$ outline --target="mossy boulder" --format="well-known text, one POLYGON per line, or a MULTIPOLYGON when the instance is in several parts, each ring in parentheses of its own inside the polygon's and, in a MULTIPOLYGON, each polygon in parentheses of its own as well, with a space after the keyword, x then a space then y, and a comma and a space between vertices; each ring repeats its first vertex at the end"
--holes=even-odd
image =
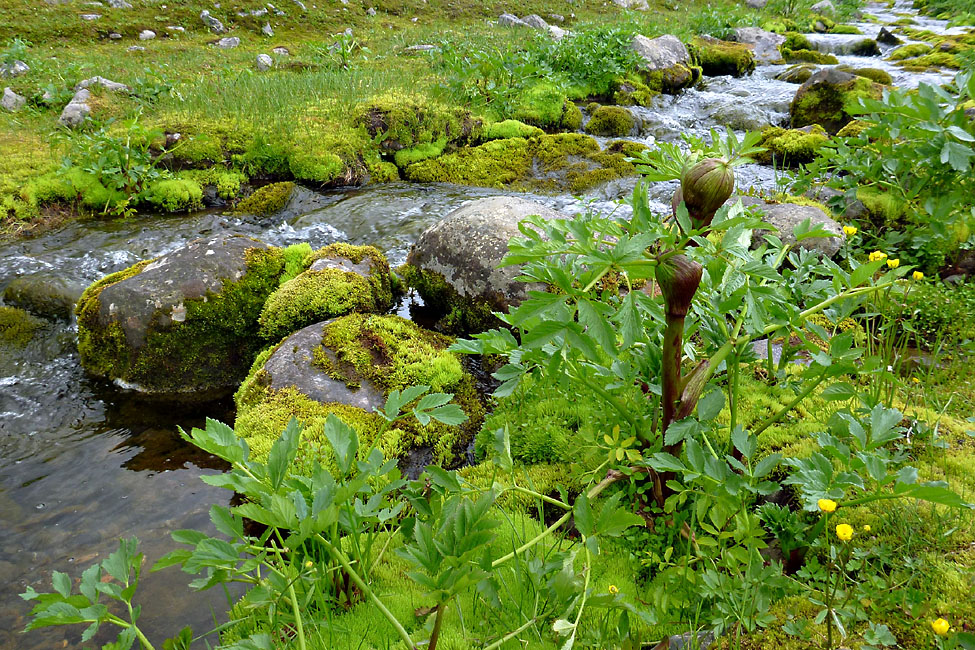
POLYGON ((364 313, 383 312, 388 309, 392 301, 389 265, 384 255, 373 246, 355 246, 339 242, 308 254, 301 263, 304 270, 282 284, 267 300, 259 318, 260 335, 271 342, 280 341, 283 337, 309 325, 354 312, 364 313))
POLYGON ((391 155, 401 150, 439 142, 463 144, 478 139, 482 126, 481 121, 472 118, 469 111, 460 107, 452 107, 435 102, 418 95, 393 92, 370 99, 358 107, 354 120, 356 125, 364 128, 371 137, 380 139, 380 148, 386 153, 391 155))
POLYGON ((884 70, 873 68, 854 68, 849 66, 841 65, 838 69, 858 76, 863 77, 882 85, 892 85, 893 80, 890 74, 884 70))
POLYGON ((910 58, 918 57, 924 55, 933 51, 933 47, 925 43, 912 43, 894 49, 888 56, 889 60, 900 61, 910 58))
POLYGON ((741 77, 750 74, 754 71, 756 64, 752 49, 745 44, 725 41, 708 36, 699 36, 692 40, 689 49, 696 62, 702 69, 704 75, 711 76, 717 76, 728 75, 736 77, 741 77))
POLYGON ((520 138, 528 138, 543 135, 545 131, 535 126, 529 125, 514 119, 511 119, 498 122, 485 125, 481 137, 481 141, 486 141, 519 137, 520 138))
POLYGON ((496 324, 491 311, 504 312, 527 298, 527 291, 538 287, 515 280, 521 273, 517 266, 498 267, 508 251, 507 244, 512 237, 520 236, 518 223, 532 214, 551 219, 565 218, 548 207, 522 198, 500 196, 477 200, 462 206, 422 233, 408 255, 402 274, 405 281, 419 292, 425 303, 446 316, 442 324, 456 331, 480 331, 496 324))
POLYGON ((948 52, 940 51, 913 58, 898 62, 897 65, 909 71, 917 72, 936 71, 942 68, 959 69, 962 67, 961 60, 954 54, 948 52))
POLYGON ((868 79, 830 68, 818 72, 800 86, 790 107, 791 127, 796 128, 817 124, 823 127, 829 133, 834 134, 854 118, 845 110, 850 106, 856 104, 860 98, 880 99, 883 87, 868 79))
POLYGON ((755 156, 756 161, 762 164, 771 164, 796 166, 812 162, 820 148, 830 140, 829 136, 823 128, 817 125, 796 129, 786 129, 779 127, 769 127, 762 132, 762 140, 759 145, 767 150, 755 156))
POLYGON ((790 67, 776 75, 775 79, 789 83, 798 84, 804 83, 819 69, 815 64, 807 63, 801 63, 790 67))
POLYGON ((197 240, 156 259, 148 260, 103 278, 86 289, 75 308, 78 320, 78 347, 82 364, 88 371, 144 393, 165 398, 208 399, 232 391, 244 377, 263 341, 258 335, 257 320, 269 295, 276 289, 285 264, 281 250, 243 236, 225 235, 197 240))
POLYGON ((862 120, 853 120, 840 129, 836 135, 845 138, 849 137, 853 138, 857 137, 867 128, 872 124, 862 120))
POLYGON ((867 38, 852 43, 849 48, 849 53, 856 56, 874 57, 882 55, 879 45, 876 40, 867 38))
POLYGON ((836 65, 839 61, 833 54, 823 53, 813 49, 799 49, 795 50, 782 46, 781 51, 784 60, 788 63, 802 62, 826 65, 836 65))
POLYGON ((647 87, 652 91, 675 94, 697 83, 701 75, 701 69, 693 64, 688 48, 674 35, 665 35, 652 39, 637 34, 630 45, 639 58, 637 69, 647 87))
POLYGON ((539 83, 529 88, 521 94, 512 109, 511 118, 526 124, 540 128, 547 132, 576 130, 581 127, 582 115, 580 109, 568 99, 564 91, 558 86, 548 83, 539 83))
POLYGON ((60 273, 39 272, 18 277, 9 283, 3 293, 4 302, 10 306, 19 307, 45 319, 53 320, 57 319, 70 320, 73 316, 74 308, 84 289, 84 285, 60 273))
POLYGON ((632 114, 623 107, 615 106, 601 106, 595 105, 591 111, 590 118, 583 130, 592 135, 614 137, 619 137, 629 135, 637 128, 637 123, 632 114))
POLYGON ((0 305, 0 349, 6 346, 21 348, 27 345, 33 338, 37 330, 43 327, 45 322, 18 308, 0 305))
POLYGON ((354 314, 303 328, 260 355, 235 397, 238 411, 235 426, 236 433, 247 441, 255 457, 264 458, 292 416, 304 425, 299 455, 299 466, 314 459, 328 464, 332 452, 323 435, 323 423, 332 413, 356 430, 360 438, 360 450, 368 447, 378 435, 383 420, 372 410, 383 405, 389 392, 421 384, 430 386, 432 391, 449 393, 470 418, 461 425, 450 426, 434 421, 424 428, 413 418, 401 421, 375 442, 390 457, 402 458, 420 447, 431 448, 433 461, 445 467, 457 464, 483 421, 484 410, 476 393, 474 381, 456 354, 446 351, 453 339, 422 329, 410 321, 394 316, 354 314))
POLYGON ((598 143, 587 134, 567 133, 527 138, 513 138, 491 141, 477 147, 465 148, 443 156, 410 165, 402 172, 405 179, 416 182, 442 182, 525 191, 536 191, 580 193, 614 179, 635 174, 635 169, 620 153, 601 150, 598 143))
POLYGON ((613 103, 620 106, 651 106, 655 97, 659 95, 661 91, 652 89, 634 73, 624 78, 618 79, 611 84, 610 91, 613 103))
POLYGON ((243 214, 251 214, 256 216, 265 217, 273 216, 285 209, 295 190, 295 182, 279 182, 269 184, 259 188, 237 205, 236 212, 243 214))

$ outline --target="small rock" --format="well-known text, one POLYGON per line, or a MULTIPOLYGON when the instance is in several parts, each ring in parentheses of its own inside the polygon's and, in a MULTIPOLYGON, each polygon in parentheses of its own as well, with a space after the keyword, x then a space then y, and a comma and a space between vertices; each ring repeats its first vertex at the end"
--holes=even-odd
POLYGON ((263 35, 270 37, 274 37, 274 32, 270 24, 271 23, 265 23, 261 30, 263 35))
POLYGON ((273 66, 273 59, 269 55, 265 54, 259 54, 256 58, 256 65, 258 70, 263 72, 270 70, 273 66))
POLYGON ((567 31, 557 26, 553 25, 549 25, 547 30, 549 34, 555 41, 559 41, 569 33, 567 31))
POLYGON ((3 292, 4 303, 20 308, 46 319, 53 320, 58 319, 71 321, 73 314, 73 310, 85 287, 80 283, 59 273, 40 272, 19 277, 10 283, 3 292))
POLYGON ((305 4, 300 0, 293 0, 293 1, 303 12, 307 11, 305 4))
POLYGON ((822 0, 809 7, 811 11, 818 14, 830 15, 834 15, 836 10, 834 6, 830 0, 822 0))
POLYGON ((87 13, 89 14, 81 14, 80 16, 81 20, 90 21, 98 20, 102 16, 99 14, 87 13))
POLYGON ((622 8, 626 9, 642 11, 649 9, 647 0, 613 0, 614 3, 622 8))
POLYGON ((434 51, 440 49, 436 46, 431 44, 417 44, 411 46, 405 47, 403 51, 407 54, 411 54, 434 51))
POLYGON ((554 22, 558 23, 562 23, 565 19, 563 15, 557 14, 548 14, 549 19, 554 22))
POLYGON ((143 46, 133 45, 127 48, 127 51, 134 52, 139 52, 144 51, 147 49, 143 46))
POLYGON ((168 31, 176 33, 183 33, 185 32, 185 28, 181 26, 169 26, 168 25, 167 30, 168 31))
POLYGON ((377 12, 375 8, 371 7, 366 10, 366 14, 370 16, 376 16, 377 12))
POLYGON ((142 30, 138 36, 139 40, 145 41, 148 40, 152 40, 156 38, 156 33, 151 30, 142 30))
POLYGON ((120 9, 131 9, 133 8, 131 4, 125 0, 108 0, 108 4, 111 8, 120 9))
POLYGON ((109 39, 114 40, 119 40, 123 39, 121 34, 116 32, 113 32, 108 35, 109 39))
POLYGON ((877 42, 888 45, 901 45, 902 40, 889 31, 886 27, 882 27, 876 38, 877 42))
POLYGON ((287 47, 279 46, 272 49, 272 53, 281 56, 289 56, 290 52, 287 47))
POLYGON ((200 15, 200 17, 208 29, 215 33, 224 33, 226 30, 223 24, 216 18, 212 16, 208 10, 203 10, 200 15))
POLYGON ((528 27, 529 25, 515 15, 504 13, 498 17, 497 23, 499 26, 510 27, 528 27))
POLYGON ((18 60, 11 61, 11 63, 0 65, 0 78, 9 78, 21 76, 29 72, 30 69, 28 65, 22 61, 18 60))
POLYGON ((64 108, 58 121, 59 125, 71 128, 75 128, 81 125, 90 113, 91 109, 87 102, 90 98, 90 92, 86 89, 80 89, 74 95, 68 104, 64 108))
POLYGON ((821 20, 817 20, 813 26, 813 31, 817 33, 826 33, 829 31, 829 27, 821 20))
POLYGON ((546 21, 536 14, 532 14, 524 17, 522 20, 524 23, 537 30, 547 31, 549 27, 548 23, 546 21))
POLYGON ((129 92, 130 88, 124 84, 112 81, 100 76, 95 76, 82 80, 74 88, 75 91, 88 88, 94 85, 100 86, 108 91, 117 92, 129 92))
POLYGON ((23 108, 26 103, 26 98, 18 94, 8 87, 4 87, 2 98, 0 98, 0 107, 10 112, 15 112, 23 108))
POLYGON ((758 106, 750 103, 738 101, 724 103, 713 110, 712 117, 717 124, 736 130, 749 131, 759 131, 769 126, 769 119, 767 113, 758 106))
POLYGON ((774 77, 777 80, 795 84, 803 84, 818 70, 817 65, 805 63, 791 66, 774 77))
POLYGON ((746 0, 746 5, 750 8, 758 10, 764 9, 767 4, 767 0, 746 0))
POLYGON ((230 49, 238 47, 240 44, 240 39, 237 37, 226 37, 217 41, 215 45, 219 48, 224 49, 230 49))

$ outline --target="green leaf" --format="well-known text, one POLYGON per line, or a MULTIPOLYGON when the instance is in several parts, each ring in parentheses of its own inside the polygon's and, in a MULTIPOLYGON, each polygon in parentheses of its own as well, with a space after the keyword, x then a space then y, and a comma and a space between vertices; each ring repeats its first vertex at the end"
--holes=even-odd
POLYGON ((65 598, 70 596, 72 585, 70 577, 66 574, 58 571, 52 571, 52 583, 54 588, 59 594, 65 598))
POLYGON ((505 426, 495 430, 492 439, 492 460, 503 472, 511 472, 513 463, 510 446, 510 438, 507 424, 505 426))
POLYGON ((324 425, 324 434, 333 448, 336 462, 339 469, 343 476, 348 475, 354 463, 358 449, 358 436, 354 430, 333 414, 329 414, 324 425))
POLYGON ((714 389, 702 396, 698 403, 697 410, 698 419, 706 421, 712 420, 719 415, 725 404, 725 396, 722 390, 718 389, 714 389))
POLYGON ((687 471, 687 467, 682 463, 680 459, 668 453, 658 452, 648 459, 647 464, 653 469, 659 472, 683 472, 687 471))
MULTIPOLYGON (((937 504, 955 508, 961 508, 972 509, 973 505, 965 501, 956 493, 942 483, 931 482, 918 485, 907 486, 908 488, 903 494, 907 496, 937 504)), ((895 488, 895 492, 901 492, 902 484, 898 484, 895 488)))
POLYGON ((635 514, 628 508, 619 507, 619 502, 623 495, 623 492, 617 492, 606 501, 600 513, 596 529, 601 536, 618 537, 625 529, 635 526, 645 525, 643 518, 635 514))
POLYGON ((267 464, 267 470, 272 489, 278 489, 287 475, 288 470, 293 462, 296 455, 301 434, 302 427, 295 418, 291 417, 282 434, 274 443, 269 453, 267 464))
POLYGON ((587 496, 584 491, 575 501, 573 509, 575 525, 577 529, 585 538, 592 534, 594 523, 592 510, 587 496))
POLYGON ((832 384, 822 391, 821 396, 824 400, 831 401, 847 401, 856 397, 858 393, 856 389, 850 384, 846 382, 838 382, 832 384))
POLYGON ((448 404, 430 411, 429 414, 432 418, 444 424, 451 426, 459 425, 468 420, 468 416, 458 404, 448 404))

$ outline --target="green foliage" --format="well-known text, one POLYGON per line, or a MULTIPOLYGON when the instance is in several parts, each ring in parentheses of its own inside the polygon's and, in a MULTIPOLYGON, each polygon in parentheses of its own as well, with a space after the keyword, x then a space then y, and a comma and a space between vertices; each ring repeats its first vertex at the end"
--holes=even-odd
POLYGON ((760 144, 766 151, 756 154, 756 160, 763 164, 773 164, 796 166, 811 162, 815 159, 820 148, 827 144, 830 140, 824 129, 817 124, 804 130, 796 129, 784 129, 780 127, 769 127, 762 132, 762 139, 760 144))
POLYGON ((148 185, 140 195, 139 200, 149 204, 159 211, 172 212, 187 211, 202 208, 203 190, 196 181, 186 178, 170 178, 158 180, 148 185))
POLYGON ((242 200, 236 207, 236 211, 243 214, 251 214, 263 217, 273 216, 285 208, 295 189, 295 184, 291 182, 279 182, 263 186, 254 191, 251 195, 242 200))
POLYGON ((965 113, 967 104, 975 95, 975 72, 969 70, 958 74, 954 83, 945 88, 922 84, 915 94, 886 89, 880 99, 861 98, 860 105, 845 108, 862 119, 865 125, 858 135, 820 150, 821 158, 809 167, 807 179, 815 175, 832 175, 830 184, 852 196, 861 196, 860 185, 874 186, 874 193, 863 198, 883 196, 888 207, 904 206, 895 211, 885 208, 879 211, 895 217, 874 225, 865 244, 900 259, 902 263, 916 264, 930 274, 948 260, 972 235, 975 211, 969 199, 975 191, 975 176, 971 172, 975 158, 975 129, 965 113))
POLYGON ((971 316, 975 311, 975 283, 965 283, 958 286, 950 286, 935 282, 915 282, 901 295, 894 295, 890 317, 896 321, 901 329, 912 334, 912 341, 918 348, 933 349, 942 344, 957 344, 968 340, 975 341, 975 325, 971 316))
POLYGON ((592 135, 616 137, 626 136, 633 130, 635 122, 631 114, 624 108, 616 106, 600 106, 596 105, 591 112, 590 119, 585 126, 585 131, 592 135))
POLYGON ((32 46, 31 42, 21 38, 17 37, 7 40, 4 47, 0 52, 0 65, 10 65, 17 61, 27 62, 29 59, 29 51, 32 46))

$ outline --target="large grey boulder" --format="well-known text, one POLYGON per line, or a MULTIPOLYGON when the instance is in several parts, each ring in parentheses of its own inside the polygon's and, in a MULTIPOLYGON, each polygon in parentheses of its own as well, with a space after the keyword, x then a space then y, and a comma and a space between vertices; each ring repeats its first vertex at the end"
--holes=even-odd
POLYGON ((541 204, 517 197, 498 196, 473 201, 452 212, 443 220, 422 233, 408 255, 407 264, 410 270, 407 275, 426 303, 445 311, 464 305, 478 305, 497 311, 505 311, 521 303, 527 296, 527 291, 536 287, 516 280, 520 273, 518 266, 498 267, 508 250, 507 245, 510 239, 520 235, 518 223, 530 215, 538 215, 547 219, 566 218, 561 214, 541 204))
MULTIPOLYGON (((796 238, 793 232, 795 227, 808 219, 811 228, 818 226, 835 236, 804 239, 797 245, 801 248, 819 252, 830 257, 835 256, 842 246, 845 237, 841 225, 819 208, 788 203, 766 205, 759 203, 752 208, 760 213, 764 221, 776 230, 775 234, 784 244, 796 244, 796 238)), ((754 230, 753 235, 753 246, 762 242, 769 230, 754 230)))
POLYGON ((836 11, 835 7, 830 0, 822 0, 814 4, 809 8, 813 13, 829 15, 835 15, 836 11))
POLYGON ((122 386, 160 397, 185 399, 209 399, 231 391, 242 381, 262 344, 257 331, 257 321, 267 297, 276 289, 284 264, 282 252, 256 240, 237 235, 222 235, 211 238, 196 240, 172 252, 103 278, 85 290, 77 306, 79 351, 82 364, 90 373, 112 379, 122 386))
POLYGON ((69 128, 77 128, 82 124, 91 112, 91 108, 88 103, 90 96, 90 91, 83 88, 76 92, 70 101, 64 108, 58 120, 59 125, 69 128))
POLYGON ((8 87, 4 87, 2 98, 0 98, 0 107, 10 112, 14 112, 18 111, 26 105, 26 98, 18 94, 8 87))
POLYGON ((49 320, 61 319, 70 320, 73 316, 74 308, 84 289, 84 285, 61 274, 40 272, 22 276, 13 280, 4 290, 3 299, 5 304, 18 307, 49 320))
POLYGON ((711 117, 717 124, 729 127, 735 130, 751 131, 762 130, 770 125, 768 114, 761 107, 740 101, 730 101, 721 104, 712 111, 711 117))
POLYGON ((208 29, 214 33, 224 33, 226 30, 222 22, 210 14, 209 10, 203 10, 200 15, 200 17, 208 29))
POLYGON ((764 30, 757 27, 743 27, 734 29, 731 40, 742 43, 752 45, 753 53, 756 63, 767 64, 781 61, 782 57, 779 48, 785 41, 785 36, 764 30))
POLYGON ((690 65, 690 55, 685 45, 674 35, 665 35, 652 39, 637 34, 633 39, 632 48, 642 60, 641 68, 647 71, 657 71, 671 68, 676 65, 690 65))

